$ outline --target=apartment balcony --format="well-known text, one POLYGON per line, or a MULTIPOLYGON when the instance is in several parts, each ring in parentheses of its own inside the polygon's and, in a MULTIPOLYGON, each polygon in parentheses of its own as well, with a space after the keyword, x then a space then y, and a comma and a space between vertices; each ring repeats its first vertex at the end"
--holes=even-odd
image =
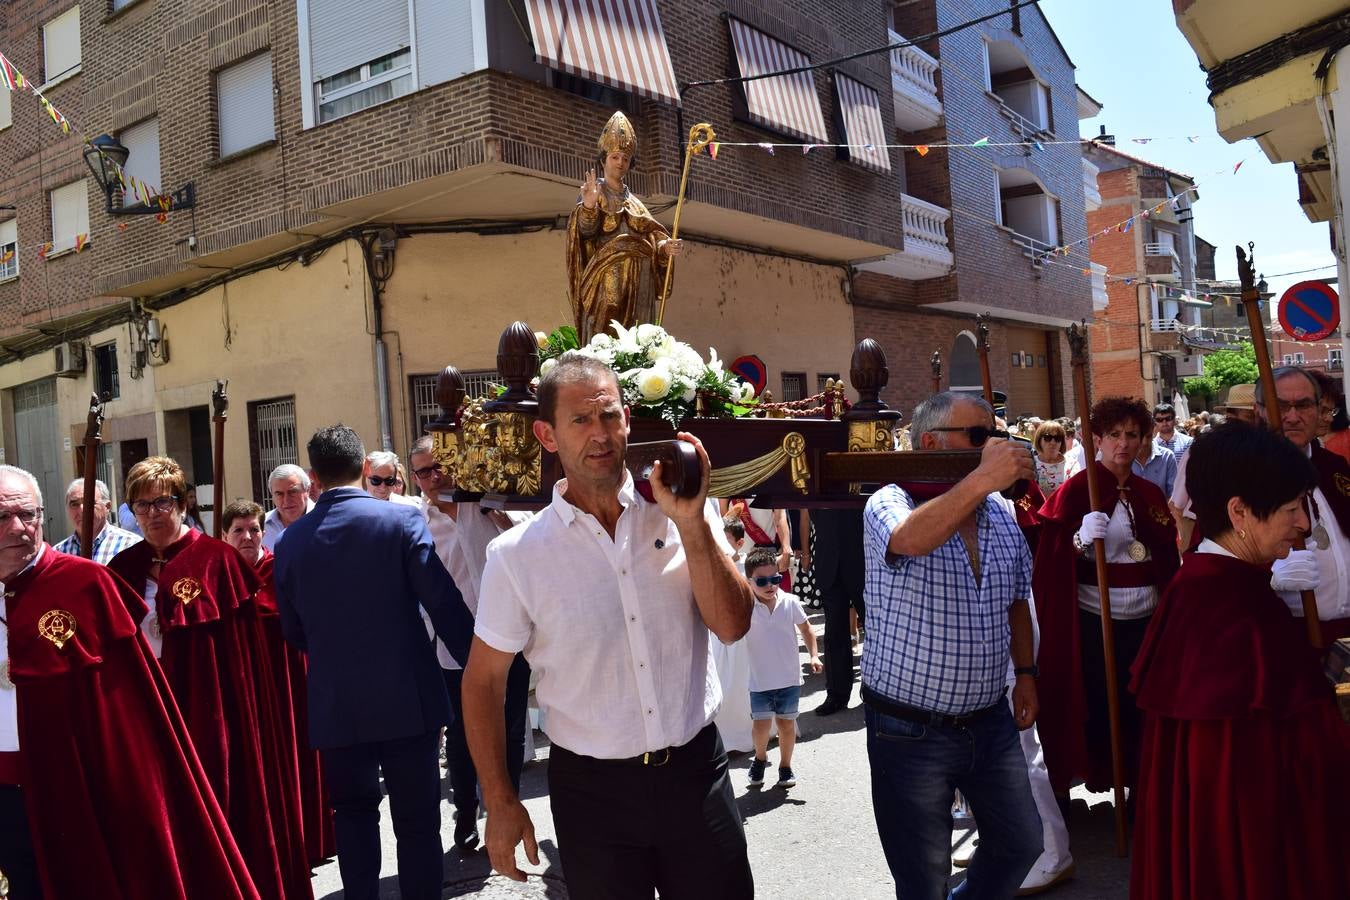
POLYGON ((1090 262, 1093 305, 1094 313, 1105 311, 1108 305, 1109 299, 1107 288, 1107 269, 1105 265, 1090 262))
POLYGON ((1162 243, 1146 243, 1145 248, 1145 273, 1149 281, 1157 282, 1174 283, 1181 281, 1181 266, 1180 259, 1173 245, 1162 243))
POLYGON ((1148 349, 1155 352, 1169 353, 1184 357, 1194 356, 1225 349, 1233 349, 1246 339, 1246 335, 1239 329, 1228 329, 1186 324, 1175 318, 1163 317, 1150 320, 1148 349))
MULTIPOLYGON (((943 117, 943 106, 938 97, 935 76, 938 66, 937 60, 916 47, 905 47, 890 51, 895 126, 906 131, 918 131, 936 126, 943 117)), ((888 32, 891 44, 903 42, 906 38, 892 30, 888 32)))
POLYGON ((1086 209, 1091 211, 1101 208, 1102 198, 1098 184, 1099 167, 1085 158, 1082 161, 1082 168, 1086 209))
POLYGON ((903 224, 903 250, 879 260, 861 264, 858 268, 908 280, 920 280, 940 277, 950 273, 953 265, 953 256, 950 249, 945 225, 951 216, 950 211, 908 195, 901 194, 903 224))

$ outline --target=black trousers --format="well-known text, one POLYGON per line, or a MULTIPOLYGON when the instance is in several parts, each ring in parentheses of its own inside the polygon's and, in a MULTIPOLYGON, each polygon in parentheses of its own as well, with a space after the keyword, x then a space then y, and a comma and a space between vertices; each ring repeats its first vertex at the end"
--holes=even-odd
MULTIPOLYGON (((447 670, 443 673, 453 712, 453 721, 446 727, 446 754, 449 774, 458 821, 475 821, 478 813, 478 780, 464 733, 462 709, 462 669, 447 670)), ((529 666, 522 654, 517 654, 508 672, 505 699, 505 716, 507 767, 513 786, 518 794, 524 760, 525 738, 528 719, 529 666)))
MULTIPOLYGON (((1093 759, 1110 760, 1111 752, 1108 693, 1100 616, 1079 608, 1080 652, 1087 710, 1085 730, 1088 749, 1093 759)), ((1136 705, 1134 694, 1128 688, 1131 678, 1130 670, 1142 645, 1151 616, 1140 619, 1122 620, 1113 618, 1113 630, 1121 732, 1121 744, 1125 785, 1132 788, 1136 782, 1142 733, 1142 715, 1136 705)), ((1101 789, 1102 785, 1090 784, 1091 789, 1101 789)))
POLYGON ((714 725, 709 725, 685 746, 672 750, 666 764, 657 766, 622 760, 602 760, 575 754, 554 743, 548 769, 552 811, 568 891, 573 900, 651 900, 658 891, 662 900, 752 900, 754 891, 745 835, 730 783, 725 752, 714 725))
POLYGON ((381 853, 379 829, 380 781, 381 773, 390 799, 390 811, 396 839, 400 894, 404 900, 438 900, 442 897, 443 867, 439 806, 440 790, 438 751, 440 728, 415 737, 320 750, 322 766, 333 809, 339 866, 346 900, 378 900, 381 853))
POLYGON ((826 699, 848 704, 854 679, 853 668, 853 653, 850 624, 849 609, 855 609, 861 622, 864 618, 864 602, 860 591, 849 597, 850 592, 841 581, 836 580, 835 584, 821 591, 825 622, 823 639, 825 659, 826 699))
POLYGON ((0 785, 0 871, 9 879, 9 900, 41 900, 42 894, 38 870, 31 838, 22 789, 12 785, 0 785))

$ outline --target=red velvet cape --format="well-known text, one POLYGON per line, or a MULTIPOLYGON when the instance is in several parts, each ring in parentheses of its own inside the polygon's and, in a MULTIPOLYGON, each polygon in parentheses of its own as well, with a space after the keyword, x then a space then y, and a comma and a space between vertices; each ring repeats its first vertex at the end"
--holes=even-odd
MULTIPOLYGON (((161 665, 181 709, 202 764, 233 831, 263 900, 303 900, 312 896, 309 866, 302 835, 298 773, 284 764, 289 726, 282 722, 276 698, 275 683, 254 598, 261 583, 234 547, 191 529, 164 551, 156 598, 157 615, 164 636, 161 665)), ((158 552, 145 540, 115 555, 108 566, 141 592, 158 552)))
POLYGON ((49 898, 97 898, 109 900, 256 900, 259 896, 192 744, 162 673, 137 625, 146 608, 138 595, 101 565, 46 548, 35 566, 6 584, 11 675, 17 691, 21 778, 44 891, 49 898), (69 615, 73 632, 61 645, 40 631, 45 616, 57 609, 69 615))
MULTIPOLYGON (((1092 788, 1104 789, 1113 783, 1110 753, 1088 747, 1085 734, 1087 703, 1082 674, 1076 563, 1079 556, 1071 541, 1090 509, 1086 470, 1075 474, 1053 494, 1037 514, 1042 526, 1033 568, 1033 591, 1040 630, 1038 695, 1040 706, 1037 724, 1053 788, 1065 795, 1076 778, 1084 778, 1092 788)), ((1137 537, 1150 550, 1156 583, 1161 593, 1179 566, 1175 526, 1161 489, 1139 476, 1130 474, 1124 494, 1134 514, 1137 537)), ((1118 498, 1116 476, 1097 462, 1098 486, 1108 513, 1118 498)))
POLYGON ((1132 686, 1145 720, 1137 794, 1131 893, 1133 900, 1188 900, 1192 898, 1314 900, 1346 896, 1350 883, 1350 821, 1344 813, 1350 804, 1350 729, 1340 719, 1316 651, 1309 646, 1303 626, 1269 587, 1269 570, 1218 554, 1190 553, 1162 599, 1135 664, 1132 686))
POLYGON ((301 818, 307 857, 312 866, 336 856, 336 845, 332 814, 321 773, 319 753, 309 747, 307 708, 307 663, 305 654, 284 640, 278 615, 273 575, 274 555, 266 549, 254 568, 262 583, 256 599, 262 619, 262 627, 271 662, 279 708, 284 723, 290 724, 293 741, 288 749, 298 773, 301 801, 301 818))

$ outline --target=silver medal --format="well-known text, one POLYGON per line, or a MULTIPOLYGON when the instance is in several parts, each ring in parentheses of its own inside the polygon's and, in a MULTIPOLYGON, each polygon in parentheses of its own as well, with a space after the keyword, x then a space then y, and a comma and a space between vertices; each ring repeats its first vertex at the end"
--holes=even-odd
POLYGON ((10 660, 0 660, 0 690, 14 690, 15 686, 10 677, 10 660))
POLYGON ((1318 523, 1312 532, 1311 537, 1317 544, 1319 549, 1325 549, 1329 547, 1330 543, 1329 533, 1323 524, 1318 523))
POLYGON ((1143 543, 1137 540, 1130 542, 1127 548, 1127 553, 1130 559, 1135 562, 1142 562, 1146 560, 1148 553, 1147 549, 1143 543))

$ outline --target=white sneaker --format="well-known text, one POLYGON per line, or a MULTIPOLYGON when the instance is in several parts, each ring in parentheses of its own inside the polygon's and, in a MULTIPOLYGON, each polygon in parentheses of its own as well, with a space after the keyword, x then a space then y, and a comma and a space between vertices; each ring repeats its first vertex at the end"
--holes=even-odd
POLYGON ((1070 856, 1060 868, 1052 872, 1034 868, 1029 872, 1015 896, 1028 896, 1042 893, 1063 882, 1072 878, 1075 873, 1075 864, 1070 856))
POLYGON ((967 868, 970 864, 974 856, 979 844, 979 837, 972 835, 956 848, 952 851, 952 862, 955 867, 960 868, 967 868))

